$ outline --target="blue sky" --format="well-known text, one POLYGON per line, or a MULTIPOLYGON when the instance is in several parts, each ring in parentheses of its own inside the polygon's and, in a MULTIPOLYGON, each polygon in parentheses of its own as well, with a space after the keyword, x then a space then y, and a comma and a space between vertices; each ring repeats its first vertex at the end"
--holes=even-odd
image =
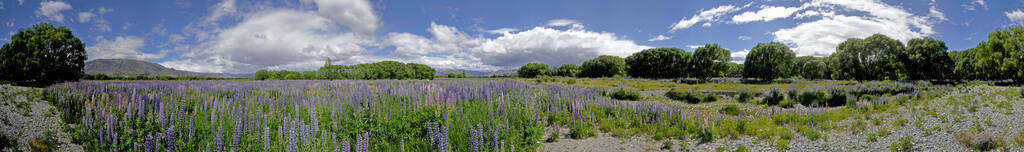
MULTIPOLYGON (((732 51, 734 62, 741 62, 746 50, 761 42, 779 41, 787 44, 799 55, 825 56, 833 52, 836 44, 848 38, 862 38, 879 32, 904 42, 916 37, 930 37, 945 41, 952 50, 960 50, 973 47, 997 28, 1024 25, 1024 2, 1008 0, 934 0, 881 1, 869 0, 737 1, 650 1, 580 0, 560 1, 538 0, 499 1, 446 0, 442 1, 292 0, 279 1, 187 0, 143 1, 74 0, 64 1, 0 0, 0 33, 12 34, 19 29, 43 22, 71 28, 76 36, 85 41, 90 59, 121 58, 145 60, 176 69, 200 72, 249 73, 259 69, 309 70, 317 68, 329 57, 337 64, 354 64, 390 60, 428 64, 434 67, 481 71, 512 69, 528 62, 541 62, 555 66, 567 63, 577 64, 600 55, 626 56, 643 49, 654 47, 676 47, 689 51, 706 43, 717 43, 732 51)), ((0 42, 10 42, 9 36, 2 36, 0 42)))

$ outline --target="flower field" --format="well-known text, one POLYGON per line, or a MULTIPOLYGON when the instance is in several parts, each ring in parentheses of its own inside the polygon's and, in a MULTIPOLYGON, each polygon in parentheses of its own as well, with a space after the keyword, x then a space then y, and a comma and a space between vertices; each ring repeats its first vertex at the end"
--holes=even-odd
MULTIPOLYGON (((693 140, 701 143, 743 137, 756 137, 769 143, 788 143, 796 132, 807 138, 840 128, 837 123, 853 115, 884 105, 897 105, 937 97, 951 90, 948 86, 906 84, 891 82, 820 86, 786 90, 776 87, 751 96, 757 100, 720 108, 714 103, 690 104, 682 102, 647 101, 629 101, 612 99, 607 95, 620 88, 598 88, 531 83, 523 81, 483 79, 462 79, 458 80, 351 80, 329 81, 301 80, 266 81, 88 81, 55 85, 45 89, 44 97, 61 111, 61 119, 69 124, 64 130, 72 133, 74 142, 82 144, 86 151, 387 151, 536 151, 545 142, 556 142, 561 138, 582 139, 604 133, 619 137, 644 136, 658 140, 667 139, 693 140), (788 108, 755 104, 773 99, 801 99, 796 105, 808 105, 788 108), (841 97, 841 102, 854 104, 845 107, 823 106, 841 97)), ((733 97, 723 96, 725 101, 733 97)))

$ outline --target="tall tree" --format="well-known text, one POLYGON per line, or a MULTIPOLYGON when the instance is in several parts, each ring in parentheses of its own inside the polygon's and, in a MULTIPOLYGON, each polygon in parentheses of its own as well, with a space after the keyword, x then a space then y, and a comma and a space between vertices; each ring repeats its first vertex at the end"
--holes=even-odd
POLYGON ((564 64, 562 65, 556 69, 555 74, 555 75, 559 76, 568 77, 576 77, 580 71, 580 67, 575 64, 564 64))
POLYGON ((729 53, 730 51, 720 47, 716 44, 707 44, 703 46, 696 49, 692 58, 691 59, 691 76, 703 80, 708 80, 713 77, 717 76, 721 76, 728 68, 727 64, 730 59, 729 53))
POLYGON ((744 78, 757 78, 763 81, 772 81, 776 78, 784 77, 788 74, 789 70, 792 66, 792 61, 796 54, 786 46, 777 42, 771 42, 769 43, 760 43, 753 47, 747 55, 744 65, 744 73, 743 71, 744 78))
POLYGON ((690 53, 678 48, 650 48, 635 53, 625 59, 625 63, 627 64, 627 73, 631 76, 641 78, 652 78, 656 79, 665 78, 674 78, 685 77, 685 71, 689 70, 688 61, 690 57, 690 53))
POLYGON ((85 44, 78 38, 74 36, 71 30, 63 26, 57 27, 47 23, 42 23, 26 29, 19 29, 18 32, 11 36, 11 42, 4 44, 0 51, 0 80, 12 82, 17 85, 44 86, 63 81, 77 81, 83 72, 84 62, 87 58, 85 48, 85 44))
POLYGON ((978 59, 975 65, 980 71, 984 78, 992 80, 997 80, 1012 79, 1018 81, 1024 80, 1024 54, 1024 27, 1012 27, 1005 29, 998 29, 988 35, 989 39, 979 44, 975 51, 980 51, 975 54, 978 59))
POLYGON ((905 52, 902 43, 898 41, 881 34, 875 34, 864 39, 850 38, 837 46, 837 52, 832 54, 829 60, 829 64, 835 78, 840 79, 871 80, 898 80, 906 75, 903 69, 900 57, 905 56, 905 52))
POLYGON ((621 76, 625 75, 626 64, 624 59, 619 57, 606 55, 602 55, 598 57, 584 62, 581 67, 581 71, 579 76, 584 77, 608 77, 621 76))
POLYGON ((904 68, 907 72, 910 79, 918 80, 939 79, 944 79, 952 77, 954 63, 947 53, 948 49, 944 42, 929 38, 916 38, 909 41, 906 48, 908 54, 903 62, 904 68))
POLYGON ((547 64, 539 63, 528 63, 522 66, 521 66, 517 72, 517 73, 519 77, 528 78, 533 78, 539 76, 545 75, 549 69, 549 67, 547 64))

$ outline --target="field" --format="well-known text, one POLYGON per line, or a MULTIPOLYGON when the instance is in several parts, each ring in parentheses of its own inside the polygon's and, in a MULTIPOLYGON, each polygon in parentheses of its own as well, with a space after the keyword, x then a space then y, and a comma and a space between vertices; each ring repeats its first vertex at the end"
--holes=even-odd
POLYGON ((926 83, 825 81, 766 84, 719 83, 691 84, 646 80, 590 79, 554 78, 555 80, 523 79, 354 80, 327 81, 305 80, 257 81, 87 81, 61 84, 41 89, 28 89, 5 94, 5 105, 19 105, 27 99, 10 99, 24 96, 56 106, 47 113, 64 123, 57 132, 71 141, 47 143, 60 147, 65 143, 79 145, 86 151, 414 151, 665 151, 687 150, 708 151, 758 151, 793 150, 797 151, 976 150, 1020 150, 1024 141, 1021 88, 983 85, 934 85, 926 83), (673 89, 682 90, 682 94, 701 96, 697 102, 665 95, 673 89), (619 92, 641 95, 635 100, 623 100, 619 92))

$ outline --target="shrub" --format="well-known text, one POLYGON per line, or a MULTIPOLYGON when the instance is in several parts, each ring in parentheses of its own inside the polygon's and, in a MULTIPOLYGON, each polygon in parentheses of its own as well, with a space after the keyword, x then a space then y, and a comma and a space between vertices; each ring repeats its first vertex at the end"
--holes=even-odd
POLYGON ((960 131, 955 134, 954 137, 957 143, 963 146, 974 150, 987 151, 1000 148, 1006 146, 1000 138, 984 132, 964 130, 965 131, 960 131))
POLYGON ((628 100, 635 101, 640 99, 641 97, 640 93, 632 91, 628 91, 624 89, 619 89, 619 90, 613 93, 611 97, 614 99, 623 100, 628 100))
POLYGON ((744 145, 739 145, 736 150, 735 152, 749 152, 748 148, 744 145))
POLYGON ((777 150, 782 151, 784 151, 788 149, 788 147, 789 141, 785 139, 778 139, 780 140, 776 140, 776 145, 777 150))
POLYGON ((816 130, 815 130, 812 128, 806 127, 802 127, 802 126, 797 128, 798 132, 802 134, 805 137, 811 140, 816 140, 820 138, 821 138, 821 133, 816 130))
POLYGON ((843 90, 839 88, 833 87, 832 87, 828 89, 829 94, 826 98, 826 104, 830 106, 840 106, 846 104, 847 100, 847 93, 843 90))
POLYGON ((704 98, 701 94, 697 93, 694 91, 683 91, 678 89, 674 89, 667 92, 666 91, 666 96, 670 98, 670 99, 682 101, 695 104, 697 103, 701 103, 703 98, 704 98))
POLYGON ((796 101, 803 105, 808 106, 822 104, 825 99, 825 92, 820 90, 814 89, 808 89, 798 94, 796 100, 796 101))
POLYGON ((701 143, 705 143, 714 141, 715 139, 712 129, 703 129, 703 131, 698 131, 696 136, 701 143))
POLYGON ((742 89, 736 97, 737 101, 743 103, 749 102, 753 97, 753 94, 750 92, 745 88, 743 89, 742 89))
POLYGON ((1015 135, 1013 139, 1015 143, 1016 144, 1018 145, 1016 146, 1024 146, 1024 131, 1019 132, 1016 136, 1015 135))
POLYGON ((778 104, 779 107, 788 108, 792 107, 794 104, 795 103, 791 100, 786 99, 781 101, 778 104))
POLYGON ((574 139, 581 139, 593 136, 595 135, 595 131, 590 127, 588 127, 584 125, 574 125, 574 126, 570 128, 570 137, 574 139))
POLYGON ((713 102, 717 101, 718 96, 717 94, 713 92, 709 92, 709 93, 703 95, 701 102, 713 102))
POLYGON ((662 149, 666 150, 671 149, 674 143, 671 141, 665 140, 667 141, 662 142, 662 149))
POLYGON ((905 137, 899 138, 898 140, 894 142, 889 145, 889 149, 893 151, 908 151, 912 148, 914 140, 909 136, 907 136, 905 137))
POLYGON ((719 111, 720 113, 730 115, 738 115, 744 112, 736 105, 732 104, 722 107, 719 111))
POLYGON ((764 104, 771 105, 775 105, 780 104, 778 103, 784 99, 785 99, 783 94, 779 88, 777 87, 773 87, 764 93, 763 105, 764 104))

